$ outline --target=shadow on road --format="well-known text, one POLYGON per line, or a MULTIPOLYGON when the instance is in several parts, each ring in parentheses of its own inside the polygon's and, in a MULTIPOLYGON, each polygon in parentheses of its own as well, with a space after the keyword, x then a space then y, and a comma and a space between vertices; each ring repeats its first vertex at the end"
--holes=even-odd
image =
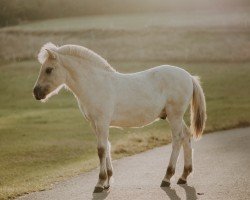
POLYGON ((105 190, 101 193, 93 193, 93 197, 92 200, 102 200, 106 199, 106 198, 109 194, 109 190, 105 190))
MULTIPOLYGON (((185 190, 186 196, 186 200, 194 200, 198 199, 196 193, 196 189, 194 187, 186 185, 186 184, 182 185, 178 185, 181 187, 185 190)), ((174 189, 167 187, 161 187, 162 190, 165 191, 168 196, 171 200, 181 200, 181 199, 177 194, 175 190, 176 189, 174 189)))
POLYGON ((169 197, 171 200, 181 200, 181 198, 177 195, 175 190, 169 187, 161 187, 162 190, 166 192, 166 193, 169 197))
POLYGON ((196 189, 194 187, 186 185, 186 184, 182 185, 178 185, 181 187, 185 190, 186 196, 186 200, 194 200, 198 199, 196 193, 196 189))

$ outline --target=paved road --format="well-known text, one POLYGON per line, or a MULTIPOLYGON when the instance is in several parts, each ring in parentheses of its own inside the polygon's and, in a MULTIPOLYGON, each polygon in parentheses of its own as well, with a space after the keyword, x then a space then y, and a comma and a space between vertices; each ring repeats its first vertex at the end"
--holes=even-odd
POLYGON ((21 198, 23 200, 43 200, 47 199, 60 200, 80 200, 97 199, 132 200, 144 200, 151 199, 155 200, 168 199, 186 199, 190 200, 197 199, 217 199, 222 200, 250 199, 250 128, 242 128, 205 135, 200 141, 193 143, 194 151, 194 172, 189 179, 188 185, 179 186, 176 183, 182 171, 183 161, 183 155, 181 155, 178 162, 177 173, 173 178, 171 188, 163 190, 159 186, 164 175, 170 154, 171 146, 169 145, 151 150, 140 154, 114 161, 114 173, 115 181, 110 191, 94 195, 92 194, 98 175, 98 171, 94 170, 56 185, 51 190, 40 192, 30 194, 21 198))

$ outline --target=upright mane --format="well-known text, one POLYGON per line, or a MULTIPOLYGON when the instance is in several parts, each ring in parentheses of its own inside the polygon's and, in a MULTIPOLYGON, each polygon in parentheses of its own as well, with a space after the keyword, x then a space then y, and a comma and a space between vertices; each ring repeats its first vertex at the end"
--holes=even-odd
POLYGON ((115 69, 111 67, 111 66, 106 60, 96 53, 91 50, 87 48, 82 46, 74 45, 68 44, 70 45, 64 45, 60 47, 58 47, 52 43, 51 42, 44 44, 40 51, 38 55, 38 59, 41 64, 42 64, 47 60, 49 56, 47 51, 46 50, 46 49, 51 50, 63 55, 68 55, 90 60, 90 61, 95 63, 96 64, 92 66, 94 67, 103 67, 105 70, 110 71, 115 71, 115 69))

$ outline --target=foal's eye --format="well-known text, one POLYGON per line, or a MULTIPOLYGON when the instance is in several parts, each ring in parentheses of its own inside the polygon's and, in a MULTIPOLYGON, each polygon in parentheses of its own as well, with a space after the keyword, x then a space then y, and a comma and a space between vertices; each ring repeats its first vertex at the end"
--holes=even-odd
POLYGON ((45 71, 47 74, 51 74, 52 70, 54 69, 50 67, 46 68, 46 71, 45 71))

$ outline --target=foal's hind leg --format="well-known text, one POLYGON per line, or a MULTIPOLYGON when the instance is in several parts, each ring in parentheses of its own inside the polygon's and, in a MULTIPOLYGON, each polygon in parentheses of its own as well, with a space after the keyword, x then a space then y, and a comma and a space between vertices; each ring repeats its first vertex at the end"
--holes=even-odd
POLYGON ((188 176, 192 171, 192 150, 190 137, 191 137, 190 131, 188 127, 186 125, 184 121, 183 122, 183 127, 184 137, 183 142, 184 160, 184 168, 183 173, 179 180, 178 180, 177 184, 185 184, 187 182, 187 178, 188 176))
POLYGON ((166 173, 166 174, 161 184, 161 187, 169 187, 170 185, 170 180, 173 175, 174 175, 175 171, 176 164, 179 154, 182 143, 183 133, 182 119, 182 115, 177 117, 175 116, 171 116, 171 115, 168 117, 172 132, 172 151, 168 167, 166 173))

